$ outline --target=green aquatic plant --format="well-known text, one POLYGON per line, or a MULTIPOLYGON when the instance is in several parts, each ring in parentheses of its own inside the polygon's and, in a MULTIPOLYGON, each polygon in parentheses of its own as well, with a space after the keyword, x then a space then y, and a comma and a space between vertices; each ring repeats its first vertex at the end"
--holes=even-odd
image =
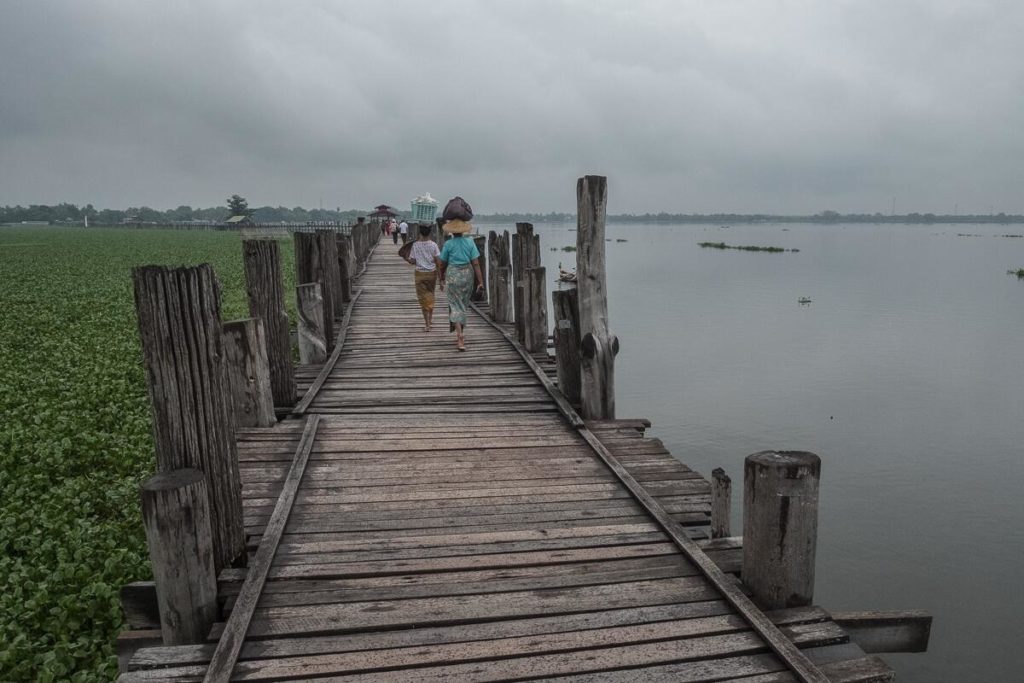
POLYGON ((723 242, 702 242, 698 245, 703 248, 710 248, 724 250, 737 250, 759 252, 768 252, 773 253, 792 252, 794 253, 799 252, 799 249, 788 249, 771 246, 766 247, 749 245, 739 246, 729 245, 723 242))
POLYGON ((573 252, 577 251, 577 247, 573 246, 563 246, 561 250, 564 252, 573 252))
MULTIPOLYGON (((131 268, 139 264, 212 264, 223 287, 224 319, 248 317, 239 234, 224 232, 115 230, 111 229, 0 228, 0 378, 0 518, 0 681, 111 681, 118 675, 114 641, 123 626, 118 592, 125 583, 150 577, 137 487, 155 468, 148 403, 132 295, 131 268)), ((292 242, 281 241, 286 287, 293 288, 292 242)))
POLYGON ((1007 271, 1007 275, 1015 275, 1019 279, 1024 279, 1024 268, 1020 268, 1022 269, 1012 270, 1012 269, 1007 271))

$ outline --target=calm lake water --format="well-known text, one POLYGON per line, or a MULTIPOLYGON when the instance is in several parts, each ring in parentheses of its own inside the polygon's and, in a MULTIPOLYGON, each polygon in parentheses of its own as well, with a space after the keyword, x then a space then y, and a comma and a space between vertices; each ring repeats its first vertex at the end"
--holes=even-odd
MULTIPOLYGON (((823 458, 815 602, 834 610, 921 608, 935 616, 928 654, 885 655, 903 681, 1021 681, 1022 658, 1016 639, 1024 627, 1024 598, 1018 585, 1024 565, 1024 282, 1006 273, 1024 266, 1024 237, 1024 226, 935 225, 931 226, 768 224, 730 227, 650 224, 608 224, 609 319, 622 344, 616 367, 618 416, 651 418, 653 431, 679 459, 706 475, 720 465, 734 478, 734 533, 741 533, 742 463, 745 455, 764 449, 810 450, 823 458), (756 253, 699 248, 701 241, 800 249, 799 253, 756 253)), ((561 263, 574 267, 576 254, 549 250, 576 243, 572 224, 536 225, 549 275, 561 263)))

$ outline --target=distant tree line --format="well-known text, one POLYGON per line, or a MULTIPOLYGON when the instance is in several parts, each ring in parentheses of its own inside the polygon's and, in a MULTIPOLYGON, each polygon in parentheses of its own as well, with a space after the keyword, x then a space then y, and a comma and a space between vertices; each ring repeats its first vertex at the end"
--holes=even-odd
MULTIPOLYGON (((732 213, 690 214, 671 213, 617 214, 608 216, 609 221, 643 223, 682 223, 713 224, 779 222, 818 223, 901 223, 924 224, 949 223, 1024 223, 1024 215, 1003 213, 955 215, 926 213, 912 213, 900 215, 868 214, 844 214, 828 210, 812 215, 748 214, 732 213)), ((79 206, 67 202, 54 205, 0 206, 0 223, 43 222, 55 224, 82 224, 87 216, 91 225, 114 225, 126 223, 173 223, 198 221, 218 223, 233 215, 236 209, 227 207, 195 208, 185 205, 163 211, 144 206, 124 209, 97 209, 91 204, 79 206)), ((367 215, 368 211, 356 209, 348 210, 312 209, 263 206, 256 208, 235 204, 236 208, 243 209, 257 222, 285 222, 332 221, 353 222, 357 217, 367 215)), ((477 214, 476 221, 494 223, 530 222, 535 223, 558 222, 574 222, 576 218, 574 213, 549 212, 545 213, 505 213, 477 214)))
MULTIPOLYGON (((128 223, 171 223, 201 221, 214 223, 223 221, 233 215, 232 210, 226 207, 196 208, 185 205, 163 211, 144 206, 124 209, 97 209, 91 204, 80 206, 68 203, 61 203, 56 205, 0 206, 0 223, 43 222, 54 224, 82 224, 87 216, 91 225, 114 225, 128 223)), ((335 221, 350 222, 359 216, 364 216, 368 213, 363 210, 340 210, 293 208, 265 206, 247 210, 253 221, 264 222, 282 222, 335 221)))

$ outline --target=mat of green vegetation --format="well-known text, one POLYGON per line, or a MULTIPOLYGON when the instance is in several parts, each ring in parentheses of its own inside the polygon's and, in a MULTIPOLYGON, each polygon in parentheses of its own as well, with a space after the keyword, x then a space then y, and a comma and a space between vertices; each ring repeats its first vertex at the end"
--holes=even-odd
MULTIPOLYGON (((239 233, 187 231, 143 231, 108 229, 0 228, 0 681, 110 681, 117 675, 114 640, 123 626, 118 594, 121 585, 150 577, 137 487, 155 468, 148 406, 132 296, 131 267, 142 264, 187 265, 211 262, 223 286, 225 320, 247 316, 239 233)), ((293 287, 292 243, 282 240, 286 287, 293 287)))

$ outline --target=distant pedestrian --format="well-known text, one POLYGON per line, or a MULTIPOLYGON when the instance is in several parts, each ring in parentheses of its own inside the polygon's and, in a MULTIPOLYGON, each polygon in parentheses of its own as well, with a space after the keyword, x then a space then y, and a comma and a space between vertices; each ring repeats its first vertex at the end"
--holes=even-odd
POLYGON ((467 310, 470 298, 474 291, 479 291, 483 289, 483 279, 479 261, 480 253, 473 239, 465 235, 473 229, 469 222, 458 218, 444 223, 444 230, 451 234, 440 254, 440 276, 443 281, 442 289, 446 292, 449 308, 450 331, 455 331, 458 351, 466 351, 464 330, 467 320, 467 310), (474 279, 477 285, 474 290, 474 279))
POLYGON ((402 220, 398 227, 402 243, 405 244, 408 239, 408 233, 409 227, 408 223, 404 220, 402 220))
POLYGON ((419 225, 419 237, 411 246, 407 261, 415 266, 414 280, 417 299, 420 306, 424 321, 424 331, 430 332, 432 328, 432 318, 435 300, 434 292, 437 284, 437 271, 441 264, 439 259, 440 251, 436 243, 430 239, 431 226, 427 224, 419 225))
POLYGON ((388 232, 392 237, 394 245, 397 245, 399 236, 396 222, 394 218, 390 218, 388 221, 388 232))

